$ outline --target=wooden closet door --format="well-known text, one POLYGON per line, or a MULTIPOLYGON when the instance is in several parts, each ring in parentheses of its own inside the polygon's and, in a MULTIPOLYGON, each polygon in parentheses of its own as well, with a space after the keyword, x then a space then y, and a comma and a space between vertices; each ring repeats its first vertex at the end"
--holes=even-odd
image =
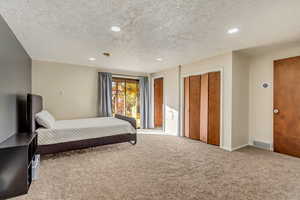
POLYGON ((163 126, 163 78, 158 78, 154 80, 154 124, 155 128, 158 128, 163 126))
POLYGON ((193 139, 200 139, 200 103, 201 83, 201 77, 200 75, 198 76, 190 76, 189 86, 189 103, 190 101, 189 110, 189 128, 190 126, 189 133, 189 137, 193 139))
POLYGON ((209 111, 208 107, 209 103, 209 75, 207 74, 203 74, 205 75, 201 75, 201 89, 200 108, 200 140, 203 142, 207 143, 208 135, 208 119, 209 111))
POLYGON ((212 72, 208 74, 208 144, 216 145, 220 146, 220 115, 221 93, 221 89, 220 72, 212 72))
POLYGON ((189 124, 189 108, 190 102, 189 98, 190 92, 190 83, 189 85, 190 80, 189 77, 185 77, 187 78, 184 78, 184 136, 189 138, 190 137, 189 132, 190 127, 189 124))

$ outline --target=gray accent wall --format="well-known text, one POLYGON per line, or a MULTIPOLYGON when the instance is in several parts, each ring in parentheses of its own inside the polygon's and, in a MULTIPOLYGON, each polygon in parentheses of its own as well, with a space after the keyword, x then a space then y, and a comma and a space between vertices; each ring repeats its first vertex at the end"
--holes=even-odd
POLYGON ((10 136, 17 133, 26 131, 26 97, 27 93, 31 92, 31 59, 26 52, 0 14, 0 143, 5 140, 10 136))

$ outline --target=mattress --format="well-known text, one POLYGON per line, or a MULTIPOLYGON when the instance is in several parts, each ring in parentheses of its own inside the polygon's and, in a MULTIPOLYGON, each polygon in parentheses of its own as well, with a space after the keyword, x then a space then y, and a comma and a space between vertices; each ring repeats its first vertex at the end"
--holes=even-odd
POLYGON ((66 120, 56 121, 53 128, 49 129, 41 128, 37 129, 38 137, 38 144, 41 145, 53 144, 80 140, 96 138, 115 135, 128 133, 135 134, 136 130, 129 122, 112 117, 105 117, 103 118, 93 118, 70 120, 66 120))

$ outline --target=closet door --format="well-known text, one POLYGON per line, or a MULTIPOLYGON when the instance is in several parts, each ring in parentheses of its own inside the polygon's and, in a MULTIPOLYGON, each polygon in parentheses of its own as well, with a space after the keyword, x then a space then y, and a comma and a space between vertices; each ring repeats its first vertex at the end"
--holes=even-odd
POLYGON ((186 77, 184 80, 184 136, 186 137, 190 137, 189 134, 189 128, 190 130, 189 121, 189 107, 190 103, 189 99, 190 91, 190 83, 189 85, 190 80, 189 77, 186 77))
POLYGON ((155 128, 161 128, 163 125, 163 78, 158 78, 154 80, 154 124, 155 128))
POLYGON ((216 145, 220 146, 220 106, 221 100, 220 102, 221 95, 220 93, 221 89, 220 72, 213 72, 208 74, 208 144, 216 145))
POLYGON ((185 137, 196 139, 209 144, 218 145, 220 144, 220 72, 213 72, 207 74, 196 76, 191 76, 184 79, 184 129, 185 137))
POLYGON ((200 119, 201 117, 200 124, 200 140, 203 142, 207 143, 208 135, 208 126, 209 108, 208 110, 209 102, 209 75, 207 74, 203 74, 205 75, 201 75, 201 89, 200 110, 200 119))
POLYGON ((200 139, 200 103, 201 83, 201 77, 200 75, 198 76, 190 76, 189 80, 189 103, 190 101, 189 108, 189 137, 193 139, 200 139))

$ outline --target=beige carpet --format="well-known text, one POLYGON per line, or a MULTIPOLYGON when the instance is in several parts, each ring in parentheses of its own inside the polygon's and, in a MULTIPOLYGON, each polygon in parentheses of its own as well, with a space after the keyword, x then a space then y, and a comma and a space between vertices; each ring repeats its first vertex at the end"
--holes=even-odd
POLYGON ((40 173, 40 179, 34 182, 28 194, 16 199, 45 200, 79 199, 86 200, 90 199, 97 200, 167 200, 171 199, 186 200, 220 200, 250 200, 254 199, 265 200, 300 200, 300 159, 248 147, 233 153, 227 152, 213 146, 182 138, 170 136, 148 135, 140 135, 136 147, 126 143, 117 145, 104 146, 91 149, 56 155, 44 158, 41 164, 40 173))

